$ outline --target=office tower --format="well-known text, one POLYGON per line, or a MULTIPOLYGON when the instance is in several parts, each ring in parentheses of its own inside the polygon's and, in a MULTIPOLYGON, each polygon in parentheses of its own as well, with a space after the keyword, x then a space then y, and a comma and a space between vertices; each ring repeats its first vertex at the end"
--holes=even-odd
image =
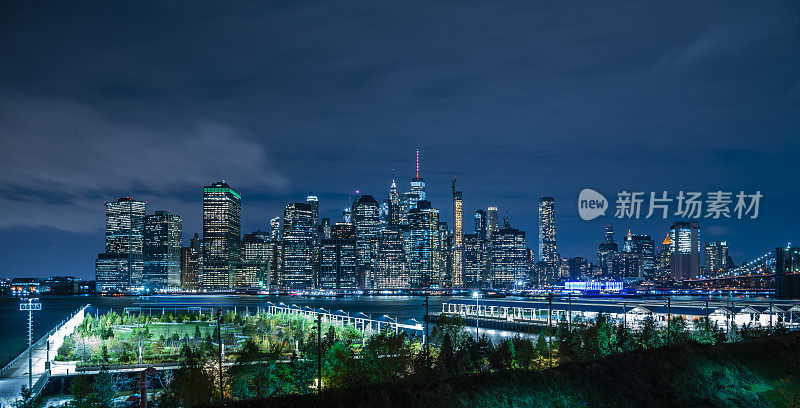
POLYGON ((491 239, 491 235, 496 231, 499 230, 499 226, 498 209, 496 206, 489 206, 487 213, 487 222, 486 239, 489 240, 491 239))
POLYGON ((705 243, 705 269, 712 277, 726 270, 728 255, 728 246, 726 241, 711 241, 705 243))
POLYGON ((144 221, 146 209, 146 202, 135 200, 129 197, 123 197, 114 202, 105 202, 105 209, 106 226, 105 253, 99 254, 96 263, 96 286, 98 291, 123 291, 140 285, 143 273, 143 255, 144 221))
POLYGON ((614 236, 614 233, 613 226, 609 225, 605 225, 607 226, 604 226, 604 231, 605 243, 616 243, 614 236))
POLYGON ((345 223, 352 224, 352 212, 350 207, 343 209, 342 214, 343 222, 345 223))
POLYGON ((272 241, 281 241, 281 230, 280 217, 276 216, 270 220, 270 232, 269 239, 272 241))
POLYGON ((354 225, 350 223, 342 222, 334 224, 331 228, 331 239, 355 239, 356 234, 354 225))
POLYGON ((641 276, 642 256, 638 253, 622 251, 614 254, 612 265, 611 277, 615 279, 637 278, 641 276))
POLYGON ((481 209, 477 209, 474 215, 474 231, 482 240, 486 240, 487 226, 487 216, 486 212, 481 209))
POLYGON ((216 182, 209 186, 204 186, 203 191, 203 265, 201 273, 201 285, 203 289, 225 289, 233 286, 236 273, 241 265, 241 195, 224 182, 216 182))
POLYGON ((186 291, 196 291, 200 289, 200 273, 202 262, 201 253, 202 255, 202 242, 196 232, 190 241, 189 246, 181 248, 181 288, 186 291))
POLYGON ((385 230, 389 224, 389 205, 387 201, 385 201, 379 204, 379 230, 385 230))
POLYGON ((400 197, 398 193, 397 187, 394 178, 391 184, 387 202, 388 202, 388 224, 391 226, 395 226, 400 225, 401 221, 400 206, 400 197))
POLYGON ((237 275, 237 279, 235 283, 235 287, 250 288, 256 287, 265 288, 269 288, 271 280, 271 269, 272 251, 267 240, 269 234, 262 231, 257 231, 250 234, 245 234, 242 239, 242 253, 241 257, 242 261, 241 272, 237 275))
POLYGON ((314 287, 314 272, 313 243, 315 230, 313 208, 307 203, 290 203, 285 206, 283 228, 283 240, 282 267, 280 281, 280 287, 292 289, 309 289, 314 287))
POLYGON ((320 245, 319 254, 319 287, 322 289, 354 289, 358 288, 358 277, 357 254, 356 239, 352 236, 349 238, 337 238, 323 239, 320 245))
POLYGON ((480 288, 485 279, 485 268, 486 264, 485 253, 485 235, 479 233, 473 234, 464 234, 463 239, 463 282, 465 288, 480 288))
POLYGON ((182 236, 182 224, 180 216, 166 211, 157 211, 153 214, 145 216, 143 246, 144 263, 143 274, 143 286, 153 289, 176 288, 181 284, 181 258, 182 236))
POLYGON ((331 239, 331 225, 330 218, 322 218, 320 222, 319 228, 319 232, 321 239, 331 239))
POLYGON ((268 269, 265 276, 256 276, 256 280, 259 287, 266 288, 280 287, 280 278, 282 266, 282 241, 272 239, 274 235, 272 229, 268 232, 258 230, 252 234, 261 240, 265 243, 263 250, 266 251, 265 257, 268 261, 268 269))
POLYGON ((463 271, 463 207, 462 192, 455 189, 457 178, 453 180, 452 187, 453 211, 453 225, 452 248, 452 286, 458 288, 463 287, 463 279, 462 277, 463 271))
POLYGON ((424 200, 418 202, 415 208, 411 209, 409 213, 409 226, 404 235, 404 246, 409 269, 410 283, 411 288, 425 288, 437 285, 440 273, 440 254, 438 244, 440 239, 438 230, 439 220, 439 211, 431 207, 430 202, 424 200))
POLYGON ((567 260, 568 270, 569 271, 568 276, 568 280, 578 280, 589 276, 589 264, 587 258, 577 257, 572 257, 567 260))
POLYGON ((659 251, 659 259, 658 266, 660 270, 658 278, 664 278, 671 275, 670 265, 673 253, 673 247, 671 238, 668 232, 659 251))
POLYGON ((636 254, 640 257, 640 261, 639 265, 640 269, 638 276, 641 277, 654 277, 656 270, 655 243, 649 235, 639 235, 633 234, 629 231, 623 244, 623 251, 629 253, 636 254))
POLYGON ((367 287, 371 287, 371 275, 373 271, 374 260, 377 243, 377 237, 379 229, 379 206, 376 200, 370 195, 361 195, 353 206, 353 224, 355 228, 355 237, 356 241, 359 282, 367 287))
POLYGON ((453 258, 453 236, 446 222, 440 221, 438 224, 438 232, 437 251, 439 255, 439 287, 444 288, 449 288, 453 287, 453 266, 452 262, 453 258))
POLYGON ((491 258, 490 281, 493 288, 509 288, 515 285, 519 281, 524 280, 529 269, 528 264, 528 252, 526 244, 525 232, 513 228, 509 225, 505 225, 504 227, 492 233, 490 243, 491 248, 490 255, 491 258))
POLYGON ((398 226, 391 226, 379 232, 376 259, 376 269, 374 287, 376 289, 408 289, 410 286, 410 279, 409 272, 403 245, 403 234, 398 226))
POLYGON ((416 154, 416 173, 415 178, 412 179, 410 183, 410 191, 412 195, 408 197, 410 198, 409 205, 409 210, 415 208, 417 202, 423 200, 427 200, 426 195, 426 185, 423 179, 420 175, 420 158, 419 149, 417 149, 416 154))
POLYGON ((670 231, 670 240, 672 241, 673 249, 670 259, 670 269, 671 277, 676 280, 692 279, 698 276, 699 272, 700 259, 699 248, 699 225, 697 221, 679 221, 672 224, 670 231))
POLYGON ((318 225, 319 221, 319 204, 318 197, 311 192, 310 192, 306 199, 306 202, 309 206, 311 208, 313 225, 318 225))
POLYGON ((549 268, 556 268, 556 256, 557 252, 556 241, 555 218, 554 205, 554 197, 541 197, 539 204, 539 248, 538 250, 540 258, 549 268))

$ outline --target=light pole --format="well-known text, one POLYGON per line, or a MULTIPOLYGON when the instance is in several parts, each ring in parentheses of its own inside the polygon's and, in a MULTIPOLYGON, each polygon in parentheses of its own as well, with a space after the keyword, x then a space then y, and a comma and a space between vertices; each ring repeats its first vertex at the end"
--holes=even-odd
POLYGON ((386 319, 392 322, 394 322, 395 326, 395 333, 397 336, 398 332, 398 322, 397 318, 393 318, 387 315, 383 315, 386 319))
POLYGON ((478 341, 479 337, 479 303, 480 293, 476 292, 472 295, 476 300, 476 341, 478 341))
POLYGON ((32 311, 37 310, 41 310, 41 303, 39 303, 37 299, 32 298, 28 298, 26 303, 21 303, 19 307, 19 311, 28 311, 28 345, 29 363, 28 378, 29 386, 29 390, 32 389, 33 382, 32 381, 32 311), (34 302, 35 299, 37 302, 34 302))

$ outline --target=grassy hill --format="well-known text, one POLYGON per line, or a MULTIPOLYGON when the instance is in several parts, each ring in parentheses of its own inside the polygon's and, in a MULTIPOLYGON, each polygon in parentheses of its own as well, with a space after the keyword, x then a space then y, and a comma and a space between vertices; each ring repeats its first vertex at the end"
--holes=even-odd
POLYGON ((800 335, 793 334, 746 342, 713 346, 691 344, 634 352, 582 363, 569 363, 553 369, 538 371, 510 371, 445 379, 434 374, 425 378, 419 377, 398 383, 325 391, 322 395, 288 396, 259 400, 240 401, 229 405, 242 408, 271 407, 292 408, 321 407, 523 407, 800 407, 800 335))

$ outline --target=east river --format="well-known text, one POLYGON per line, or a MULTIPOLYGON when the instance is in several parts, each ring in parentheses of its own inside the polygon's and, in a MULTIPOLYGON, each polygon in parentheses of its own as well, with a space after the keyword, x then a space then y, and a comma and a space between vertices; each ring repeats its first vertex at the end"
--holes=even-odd
MULTIPOLYGON (((376 319, 385 314, 402 323, 412 318, 422 322, 425 315, 424 296, 357 296, 334 298, 317 298, 293 296, 213 295, 174 295, 172 296, 131 296, 121 297, 99 296, 42 296, 40 300, 42 304, 42 310, 33 312, 33 340, 36 340, 78 308, 86 304, 91 304, 90 313, 104 313, 111 309, 123 314, 125 307, 142 308, 142 312, 160 313, 162 308, 169 310, 186 311, 188 307, 219 307, 227 309, 239 308, 255 312, 257 308, 267 306, 268 302, 292 304, 326 309, 332 312, 339 310, 355 315, 360 312, 371 316, 376 319)), ((0 333, 3 333, 0 342, 0 367, 26 349, 27 335, 27 312, 19 311, 19 298, 3 297, 0 300, 0 333)), ((453 297, 430 297, 430 312, 434 313, 442 311, 441 304, 454 299, 453 297)), ((672 298, 686 300, 699 300, 707 298, 685 296, 672 298)), ((493 337, 511 335, 508 333, 494 333, 493 337)), ((509 297, 503 300, 524 300, 525 298, 509 297)), ((459 297, 460 301, 469 300, 465 297, 459 297)), ((726 298, 712 298, 719 301, 726 298)), ((599 303, 604 300, 596 299, 599 303)))

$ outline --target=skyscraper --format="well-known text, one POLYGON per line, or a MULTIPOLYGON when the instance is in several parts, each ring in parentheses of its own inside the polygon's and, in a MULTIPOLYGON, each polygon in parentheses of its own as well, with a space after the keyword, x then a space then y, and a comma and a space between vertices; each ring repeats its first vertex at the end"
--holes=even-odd
POLYGON ((291 289, 309 289, 314 287, 314 272, 313 243, 315 230, 313 208, 307 203, 290 203, 285 206, 283 226, 283 245, 282 260, 283 266, 281 271, 280 286, 291 289))
POLYGON ((481 209, 477 209, 474 215, 474 231, 482 240, 486 240, 487 228, 487 216, 486 212, 481 209))
POLYGON ((638 255, 640 259, 638 276, 641 277, 652 278, 655 274, 656 269, 655 246, 653 239, 648 235, 643 235, 631 234, 629 230, 623 245, 623 251, 626 252, 638 255))
POLYGON ((528 268, 527 246, 526 245, 525 232, 510 227, 510 225, 506 225, 505 227, 496 231, 492 234, 490 243, 491 249, 490 253, 491 259, 490 263, 491 267, 490 279, 493 288, 507 288, 511 287, 518 281, 525 279, 528 268))
POLYGON ((409 204, 409 209, 416 207, 416 202, 422 200, 427 200, 426 193, 426 184, 423 179, 420 175, 420 156, 419 149, 417 149, 416 154, 416 173, 415 178, 412 179, 410 183, 410 191, 414 194, 411 198, 411 202, 409 204))
POLYGON ((457 178, 453 180, 452 187, 453 211, 453 226, 452 249, 452 286, 458 288, 463 287, 463 208, 462 192, 455 189, 457 178))
POLYGON ((203 191, 203 265, 201 273, 201 285, 203 289, 222 289, 231 288, 235 281, 235 277, 241 265, 241 195, 224 182, 216 182, 209 186, 204 186, 203 191))
POLYGON ((320 272, 319 281, 319 287, 323 289, 354 289, 358 287, 358 270, 357 259, 356 230, 351 224, 337 223, 331 227, 331 238, 323 239, 320 246, 319 255, 320 272))
POLYGON ((672 224, 670 231, 670 237, 673 247, 670 263, 671 277, 676 280, 681 280, 694 278, 698 276, 699 272, 700 259, 699 248, 699 223, 696 221, 684 222, 686 221, 679 221, 672 224))
POLYGON ((410 287, 415 288, 424 288, 438 285, 440 274, 440 258, 441 254, 439 250, 439 211, 431 207, 430 202, 424 200, 417 203, 416 207, 409 212, 409 226, 407 231, 404 235, 404 246, 409 269, 410 287))
POLYGON ((181 258, 182 236, 182 224, 180 216, 166 211, 157 211, 153 214, 145 216, 143 246, 144 263, 143 274, 143 285, 151 289, 176 288, 181 284, 181 258))
POLYGON ((96 286, 98 291, 119 291, 126 290, 141 284, 143 272, 143 255, 144 221, 146 209, 146 202, 135 200, 129 197, 123 197, 114 202, 105 202, 105 208, 106 228, 105 253, 99 254, 96 263, 96 286))
POLYGON ((480 288, 485 278, 484 274, 486 261, 485 256, 485 236, 478 233, 475 234, 464 234, 463 239, 463 280, 465 288, 480 288))
POLYGON ((618 245, 614 238, 614 231, 612 225, 606 225, 604 228, 604 241, 598 245, 597 254, 597 265, 600 269, 603 276, 611 276, 613 272, 613 262, 615 255, 618 251, 618 245))
POLYGON ((498 209, 496 206, 489 206, 487 212, 487 220, 486 239, 489 240, 491 239, 491 235, 496 231, 499 230, 499 226, 498 209))
POLYGON ((391 184, 387 202, 388 202, 388 224, 391 226, 395 226, 400 225, 401 221, 400 206, 400 197, 398 193, 397 187, 394 178, 391 184))
POLYGON ((726 241, 711 241, 705 243, 705 268, 708 273, 714 276, 725 270, 727 265, 728 253, 728 245, 726 241))
POLYGON ((281 230, 280 217, 276 216, 270 220, 270 225, 269 223, 270 230, 270 234, 269 239, 273 241, 281 241, 281 230))
POLYGON ((202 242, 196 232, 190 241, 189 246, 181 248, 181 288, 186 291, 195 291, 200 289, 200 273, 202 261, 201 255, 202 253, 202 242))
POLYGON ((410 278, 403 245, 403 234, 398 226, 391 226, 379 232, 377 252, 376 258, 375 289, 408 289, 410 286, 410 278))
POLYGON ((374 264, 375 253, 377 246, 377 239, 379 228, 379 206, 377 201, 370 195, 361 195, 353 206, 353 224, 355 228, 355 236, 357 251, 357 258, 359 281, 365 287, 371 287, 372 283, 371 281, 374 264))
POLYGON ((547 267, 552 268, 556 267, 557 261, 556 257, 557 253, 556 240, 555 217, 554 204, 554 197, 541 197, 539 204, 539 244, 538 253, 541 261, 545 263, 547 267))
POLYGON ((589 264, 587 259, 580 257, 572 257, 567 260, 569 274, 568 278, 571 280, 576 280, 589 276, 589 264))
POLYGON ((272 250, 267 239, 269 234, 262 231, 257 231, 250 234, 245 234, 242 240, 242 260, 241 273, 237 275, 236 287, 250 288, 254 287, 269 288, 271 281, 271 269, 270 267, 273 255, 272 250))

